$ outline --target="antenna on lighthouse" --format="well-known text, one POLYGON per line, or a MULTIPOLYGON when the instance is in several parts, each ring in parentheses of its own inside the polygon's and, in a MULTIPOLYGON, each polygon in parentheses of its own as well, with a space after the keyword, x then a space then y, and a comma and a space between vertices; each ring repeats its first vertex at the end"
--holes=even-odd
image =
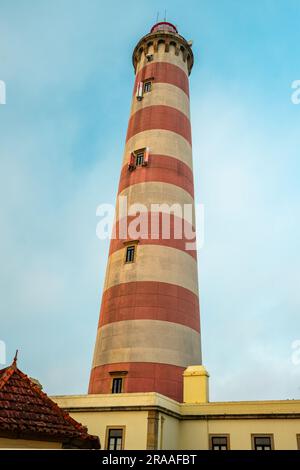
POLYGON ((165 21, 166 23, 167 12, 166 8, 165 10, 164 22, 165 21))
POLYGON ((157 13, 156 23, 158 23, 159 17, 159 10, 157 13))

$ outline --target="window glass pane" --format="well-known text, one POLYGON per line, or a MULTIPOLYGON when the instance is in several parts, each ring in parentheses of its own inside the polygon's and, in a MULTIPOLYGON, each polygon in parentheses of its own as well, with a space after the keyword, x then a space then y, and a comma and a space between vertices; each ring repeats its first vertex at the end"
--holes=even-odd
POLYGON ((113 380, 112 389, 112 393, 121 393, 122 389, 122 378, 114 378, 113 380))
POLYGON ((146 81, 144 84, 144 92, 146 93, 151 91, 151 81, 146 81))
POLYGON ((270 438, 271 437, 267 437, 263 436, 265 437, 256 437, 255 440, 256 444, 259 445, 266 445, 270 446, 271 443, 270 438))
POLYGON ((138 154, 137 152, 136 159, 136 166, 141 166, 143 164, 144 158, 144 152, 139 152, 138 154))
POLYGON ((132 262, 134 259, 134 253, 135 247, 133 246, 129 246, 131 247, 127 247, 126 256, 126 262, 132 262))
POLYGON ((212 440, 213 438, 213 443, 215 444, 219 444, 226 445, 227 443, 227 438, 225 437, 213 437, 212 440))
POLYGON ((116 441, 116 450, 121 450, 122 446, 122 439, 120 438, 119 437, 116 441))
POLYGON ((116 437, 121 438, 122 436, 123 430, 121 429, 110 429, 109 434, 110 437, 116 437))

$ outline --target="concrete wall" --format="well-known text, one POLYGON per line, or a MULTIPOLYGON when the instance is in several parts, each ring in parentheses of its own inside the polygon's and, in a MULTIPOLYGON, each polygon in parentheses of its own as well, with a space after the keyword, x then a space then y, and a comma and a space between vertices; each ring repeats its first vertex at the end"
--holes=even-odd
POLYGON ((88 433, 99 436, 102 449, 105 449, 106 441, 106 429, 109 427, 120 427, 124 428, 124 450, 142 450, 146 448, 147 436, 147 423, 148 411, 113 411, 101 412, 103 411, 87 412, 77 411, 69 413, 73 418, 88 427, 88 433))
POLYGON ((180 448, 180 423, 178 419, 169 416, 163 413, 160 413, 160 420, 158 446, 159 449, 167 450, 178 449, 180 448))

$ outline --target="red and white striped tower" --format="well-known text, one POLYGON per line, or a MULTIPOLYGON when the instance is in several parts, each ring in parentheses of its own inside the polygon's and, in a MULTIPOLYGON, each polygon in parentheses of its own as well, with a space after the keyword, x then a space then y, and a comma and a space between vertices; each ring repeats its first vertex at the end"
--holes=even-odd
MULTIPOLYGON (((150 211, 144 216, 149 223, 142 236, 135 239, 131 236, 111 240, 109 256, 89 388, 89 393, 134 392, 158 392, 182 402, 182 373, 187 366, 201 364, 200 328, 196 250, 187 251, 185 238, 177 239, 172 230, 175 224, 184 220, 185 216, 171 214, 171 237, 164 237, 160 228, 154 237, 150 232, 151 221, 155 219, 151 204, 179 205, 189 204, 194 205, 192 150, 188 77, 193 65, 193 55, 190 44, 177 32, 175 25, 165 22, 154 25, 150 32, 139 41, 133 52, 133 62, 136 75, 124 155, 121 172, 117 203, 121 196, 126 196, 128 207, 135 203, 144 204, 150 211), (115 383, 116 388, 112 389, 114 378, 122 379, 115 383)), ((123 221, 121 213, 117 210, 116 222, 117 236, 123 221)))

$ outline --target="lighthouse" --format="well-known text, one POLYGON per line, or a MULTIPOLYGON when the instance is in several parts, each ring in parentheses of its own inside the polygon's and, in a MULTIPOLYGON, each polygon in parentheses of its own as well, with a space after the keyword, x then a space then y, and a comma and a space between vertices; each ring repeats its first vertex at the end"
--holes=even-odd
POLYGON ((111 240, 89 387, 89 394, 158 392, 179 402, 183 401, 183 372, 188 366, 201 365, 200 321, 196 246, 190 234, 195 232, 193 169, 190 112, 189 79, 194 60, 190 42, 183 38, 172 23, 161 22, 154 25, 149 33, 140 39, 133 52, 133 63, 135 75, 131 107, 116 204, 114 235, 111 240), (135 218, 137 214, 132 208, 140 208, 138 223, 135 218), (143 228, 135 231, 128 229, 138 225, 143 228))

